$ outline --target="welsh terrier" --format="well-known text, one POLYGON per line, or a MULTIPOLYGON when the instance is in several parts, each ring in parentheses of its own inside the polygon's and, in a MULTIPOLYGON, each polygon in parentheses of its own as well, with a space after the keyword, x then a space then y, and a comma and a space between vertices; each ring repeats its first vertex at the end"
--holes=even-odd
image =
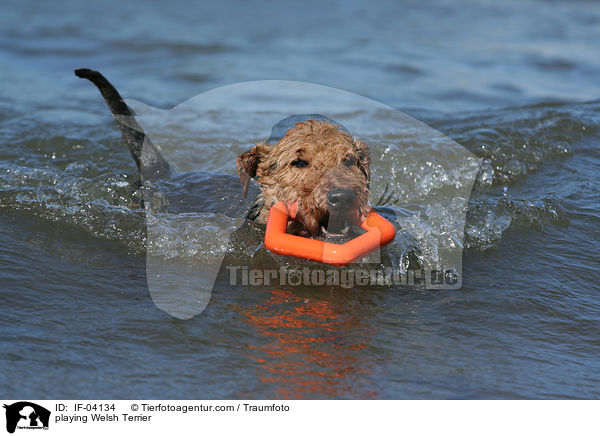
MULTIPOLYGON (((264 224, 273 205, 280 201, 288 206, 297 202, 297 213, 294 220, 289 223, 287 232, 305 236, 344 237, 351 230, 355 232, 371 209, 369 202, 370 156, 365 144, 331 121, 309 120, 295 124, 274 146, 263 142, 238 156, 236 162, 245 197, 250 184, 250 179, 256 177, 260 191, 257 201, 248 216, 264 224)), ((97 86, 119 125, 122 135, 144 178, 148 180, 171 177, 170 167, 136 121, 134 112, 128 107, 116 89, 99 72, 88 69, 77 69, 75 75, 89 80, 97 86)))

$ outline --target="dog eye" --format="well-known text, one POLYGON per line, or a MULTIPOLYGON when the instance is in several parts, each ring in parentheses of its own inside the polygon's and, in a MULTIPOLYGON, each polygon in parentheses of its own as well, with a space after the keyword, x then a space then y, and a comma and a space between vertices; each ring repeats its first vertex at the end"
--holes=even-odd
POLYGON ((294 167, 301 168, 307 167, 309 164, 309 162, 305 160, 301 159, 297 159, 293 161, 292 161, 290 165, 294 167))
POLYGON ((351 167, 357 164, 357 160, 355 156, 353 155, 351 155, 347 157, 343 163, 346 167, 351 167))

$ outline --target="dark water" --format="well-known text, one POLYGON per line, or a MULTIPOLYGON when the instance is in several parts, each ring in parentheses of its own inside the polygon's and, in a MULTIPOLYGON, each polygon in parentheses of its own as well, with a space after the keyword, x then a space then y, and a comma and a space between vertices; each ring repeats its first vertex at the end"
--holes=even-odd
MULTIPOLYGON (((210 6, 192 2, 107 2, 87 5, 80 2, 23 2, 4 5, 0 20, 0 132, 0 296, 2 304, 0 397, 19 398, 598 398, 600 391, 600 274, 598 270, 600 175, 600 8, 595 2, 439 2, 336 3, 324 8, 320 2, 254 4, 223 2, 210 6), (77 67, 92 67, 105 73, 126 96, 165 109, 219 85, 258 79, 287 79, 324 84, 364 95, 405 111, 443 132, 484 160, 469 206, 461 290, 411 290, 381 287, 344 289, 234 289, 219 285, 206 311, 189 321, 179 321, 154 307, 146 285, 144 210, 135 207, 128 181, 135 177, 136 169, 98 92, 71 73, 77 67)), ((204 248, 174 231, 164 248, 202 257, 204 248)), ((238 153, 249 145, 237 143, 234 130, 253 128, 249 122, 199 140, 214 144, 233 144, 238 153)), ((209 168, 234 174, 233 151, 225 147, 212 155, 209 168)), ((371 113, 374 138, 363 138, 378 152, 377 126, 386 122, 371 113)))

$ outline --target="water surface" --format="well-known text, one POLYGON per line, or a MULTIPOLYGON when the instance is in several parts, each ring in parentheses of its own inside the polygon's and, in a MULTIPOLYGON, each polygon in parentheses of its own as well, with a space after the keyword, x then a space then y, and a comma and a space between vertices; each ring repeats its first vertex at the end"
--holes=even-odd
MULTIPOLYGON (((600 9, 594 2, 490 2, 338 3, 324 9, 319 2, 252 5, 242 2, 220 2, 212 6, 189 2, 105 2, 101 5, 62 0, 48 4, 28 1, 5 7, 0 17, 0 131, 0 205, 1 397, 19 398, 597 398, 600 390, 600 275, 598 271, 600 139, 600 9), (249 80, 278 79, 311 82, 348 90, 403 110, 441 131, 482 159, 482 169, 468 206, 462 289, 439 291, 382 287, 342 289, 288 288, 276 289, 217 286, 207 309, 192 320, 180 321, 155 308, 147 291, 145 266, 147 245, 144 210, 135 207, 129 183, 137 171, 97 90, 71 73, 81 66, 101 70, 126 96, 165 109, 218 86, 249 80)), ((238 140, 236 130, 254 128, 251 118, 227 130, 208 133, 197 142, 216 145, 210 169, 234 175, 233 153, 251 146, 238 140)), ((370 137, 363 138, 376 153, 399 141, 397 135, 382 135, 387 122, 374 114, 362 114, 372 127, 370 137)), ((173 230, 163 249, 185 257, 203 254, 194 237, 173 230)), ((426 234, 427 228, 415 223, 410 232, 426 234)))

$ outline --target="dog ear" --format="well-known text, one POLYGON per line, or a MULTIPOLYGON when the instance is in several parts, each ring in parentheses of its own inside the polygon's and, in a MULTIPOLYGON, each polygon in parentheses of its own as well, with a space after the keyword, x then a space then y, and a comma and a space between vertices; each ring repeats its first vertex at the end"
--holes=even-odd
POLYGON ((240 180, 243 186, 243 196, 246 197, 251 177, 255 177, 260 161, 270 152, 271 148, 268 144, 259 144, 246 152, 238 156, 236 160, 236 164, 240 180))
POLYGON ((356 150, 359 156, 358 165, 359 169, 363 172, 367 180, 367 186, 370 187, 371 158, 367 147, 362 141, 356 138, 353 138, 353 143, 356 150))

